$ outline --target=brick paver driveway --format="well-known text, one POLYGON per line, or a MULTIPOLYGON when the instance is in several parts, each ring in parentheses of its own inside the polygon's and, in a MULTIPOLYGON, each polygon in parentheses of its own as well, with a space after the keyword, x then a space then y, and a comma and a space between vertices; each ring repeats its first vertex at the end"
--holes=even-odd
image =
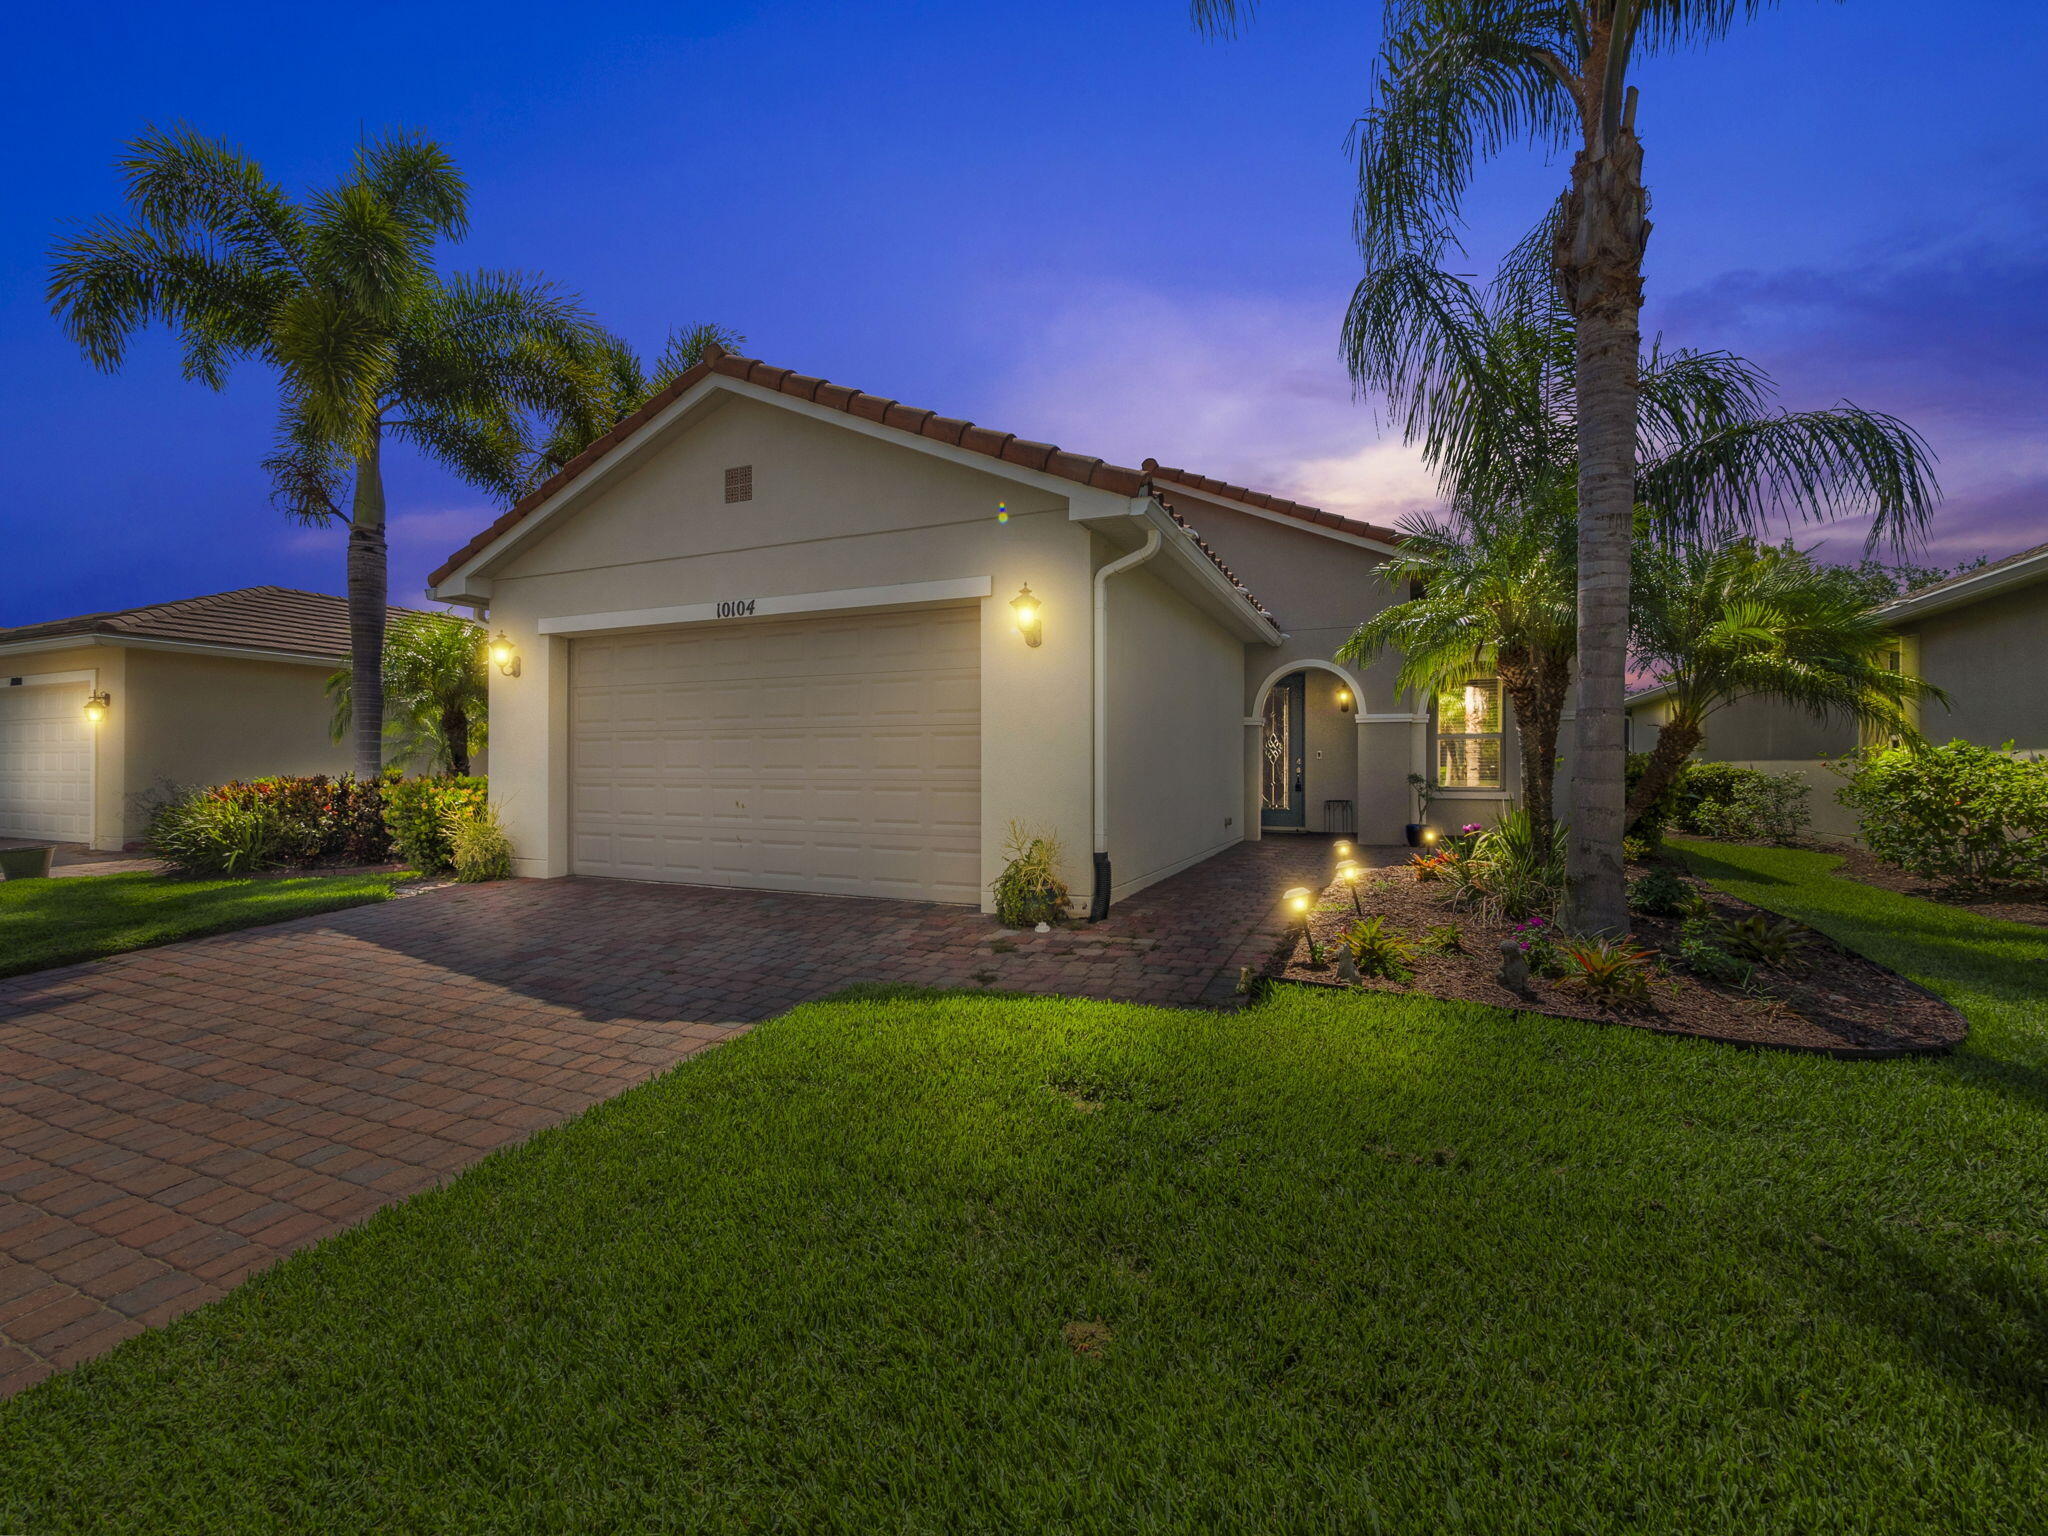
POLYGON ((657 1072, 760 1019, 859 981, 1002 988, 1172 1004, 1228 1004, 1241 966, 1264 959, 1279 933, 1276 898, 1289 884, 1321 883, 1331 864, 1327 839, 1295 837, 1242 845, 1120 904, 1102 925, 1013 935, 966 908, 579 879, 445 888, 378 904, 0 982, 0 1396, 214 1297, 253 1271, 657 1072))

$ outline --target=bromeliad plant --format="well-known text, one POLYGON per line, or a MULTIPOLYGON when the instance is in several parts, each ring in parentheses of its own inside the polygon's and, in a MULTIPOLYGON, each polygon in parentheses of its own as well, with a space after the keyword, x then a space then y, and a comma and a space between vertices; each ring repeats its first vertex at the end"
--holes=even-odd
POLYGON ((1417 953, 1416 946, 1399 932, 1389 928, 1384 914, 1353 923, 1343 932, 1342 941, 1361 976, 1377 977, 1403 984, 1413 979, 1412 963, 1417 953))
POLYGON ((1567 979, 1610 1007, 1634 1009, 1646 1006, 1650 1000, 1655 954, 1626 939, 1570 939, 1558 948, 1567 979))

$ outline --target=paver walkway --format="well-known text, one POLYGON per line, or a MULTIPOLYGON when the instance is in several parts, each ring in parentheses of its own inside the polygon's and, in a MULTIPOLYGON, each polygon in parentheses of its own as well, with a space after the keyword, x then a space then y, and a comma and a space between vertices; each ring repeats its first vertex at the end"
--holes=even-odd
POLYGON ((1279 892, 1328 876, 1328 839, 1288 838, 1241 845, 1119 904, 1105 923, 1044 934, 1010 933, 968 908, 580 879, 446 888, 372 905, 0 981, 0 1396, 213 1298, 270 1263, 744 1029, 746 1024, 858 982, 1000 988, 1170 1004, 1228 1004, 1241 966, 1264 960, 1279 937, 1279 892))

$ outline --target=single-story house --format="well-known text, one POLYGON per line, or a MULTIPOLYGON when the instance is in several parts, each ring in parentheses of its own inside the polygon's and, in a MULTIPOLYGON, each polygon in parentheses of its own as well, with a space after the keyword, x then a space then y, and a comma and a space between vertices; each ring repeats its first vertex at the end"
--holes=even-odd
MULTIPOLYGON (((1948 702, 1924 701, 1912 709, 1915 726, 1936 742, 1959 738, 1994 747, 2010 742, 2023 752, 2048 755, 2048 544, 2043 544, 1885 602, 1872 609, 1899 637, 1892 664, 1943 689, 1948 702)), ((1759 698, 1739 700, 1711 716, 1697 756, 1777 773, 1796 772, 1809 782, 1815 833, 1844 839, 1856 836, 1855 817, 1834 798, 1843 780, 1828 765, 1871 742, 1856 723, 1841 719, 1820 719, 1793 706, 1759 698)), ((1630 696, 1628 718, 1630 744, 1634 750, 1649 751, 1669 709, 1669 689, 1652 686, 1630 696)))
POLYGON ((332 741, 325 681, 349 653, 345 600, 330 595, 263 586, 0 629, 0 837, 72 842, 113 850, 142 834, 150 797, 171 785, 203 784, 282 773, 341 773, 350 767, 349 749, 332 741))
POLYGON ((432 577, 432 596, 474 609, 512 650, 492 677, 492 792, 526 876, 576 874, 986 904, 1011 825, 1059 837, 1077 906, 1098 909, 1240 841, 1283 830, 1344 831, 1372 843, 1395 841, 1416 813, 1410 774, 1441 776, 1436 821, 1493 820, 1516 778, 1497 682, 1479 677, 1449 695, 1443 716, 1396 693, 1394 659, 1357 671, 1330 659, 1360 620, 1399 596, 1377 575, 1398 537, 1391 530, 1154 462, 1124 467, 715 350, 454 554, 432 577))

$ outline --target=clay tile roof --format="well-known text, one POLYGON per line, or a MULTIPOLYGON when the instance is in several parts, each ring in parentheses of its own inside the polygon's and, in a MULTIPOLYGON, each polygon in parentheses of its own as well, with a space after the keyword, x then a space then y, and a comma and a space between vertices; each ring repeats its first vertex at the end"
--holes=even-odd
MULTIPOLYGON (((86 645, 102 637, 143 639, 338 658, 349 654, 349 630, 346 601, 342 597, 271 586, 260 586, 120 610, 0 629, 0 645, 31 640, 75 637, 86 645)), ((392 608, 392 614, 409 614, 416 610, 392 608)))
MULTIPOLYGON (((1233 499, 1374 538, 1395 539, 1391 531, 1181 471, 1159 469, 1149 458, 1142 470, 1125 467, 924 410, 727 352, 715 344, 707 347, 702 360, 613 427, 449 557, 429 579, 437 585, 712 372, 843 411, 857 417, 1121 495, 1135 497, 1147 493, 1155 477, 1195 490, 1222 490, 1233 499)), ((1204 542, 1200 547, 1229 576, 1228 570, 1204 542)))
POLYGON ((1398 542, 1401 537, 1398 531, 1208 477, 1189 470, 1161 466, 1149 457, 1142 467, 1154 479, 1223 497, 1303 521, 1383 542, 1398 542))
POLYGON ((1217 553, 1170 503, 1162 500, 1158 503, 1169 517, 1191 537, 1201 551, 1223 574, 1243 597, 1262 615, 1272 622, 1274 617, 1228 566, 1217 553))

